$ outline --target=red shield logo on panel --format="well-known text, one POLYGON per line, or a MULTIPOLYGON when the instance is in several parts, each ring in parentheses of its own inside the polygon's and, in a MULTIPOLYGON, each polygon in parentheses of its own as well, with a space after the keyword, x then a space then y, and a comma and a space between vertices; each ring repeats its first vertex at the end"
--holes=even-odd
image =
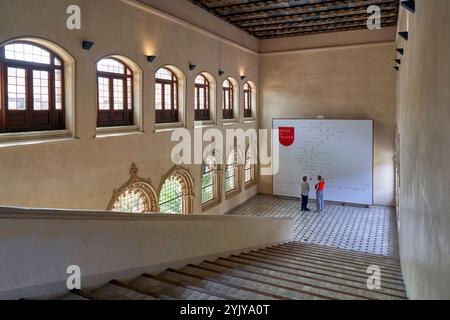
POLYGON ((279 140, 280 144, 286 147, 287 147, 291 146, 294 142, 295 138, 295 128, 291 127, 280 127, 279 130, 279 140))

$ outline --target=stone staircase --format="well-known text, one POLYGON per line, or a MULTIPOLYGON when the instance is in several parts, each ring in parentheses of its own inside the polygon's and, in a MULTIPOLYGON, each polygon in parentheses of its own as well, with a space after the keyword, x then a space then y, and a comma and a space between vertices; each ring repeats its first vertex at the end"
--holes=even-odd
POLYGON ((189 265, 179 270, 169 269, 156 276, 144 274, 128 283, 112 280, 107 284, 93 291, 74 290, 59 299, 64 300, 213 300, 269 300, 273 299, 288 300, 399 300, 407 299, 399 259, 387 256, 380 256, 297 242, 292 242, 272 247, 231 256, 213 261, 205 261, 198 265, 189 265), (381 290, 369 290, 366 283, 369 276, 366 272, 370 265, 380 266, 381 272, 381 290))

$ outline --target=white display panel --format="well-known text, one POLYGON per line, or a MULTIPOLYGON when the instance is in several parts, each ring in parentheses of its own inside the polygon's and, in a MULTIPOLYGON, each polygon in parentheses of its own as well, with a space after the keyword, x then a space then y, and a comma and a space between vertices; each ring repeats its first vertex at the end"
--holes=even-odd
POLYGON ((308 176, 311 187, 310 197, 315 200, 315 192, 314 187, 318 175, 323 176, 326 183, 325 200, 345 203, 371 205, 373 204, 373 120, 318 120, 296 119, 273 119, 273 128, 280 133, 280 138, 273 141, 275 147, 277 143, 279 147, 279 172, 274 172, 273 183, 273 195, 296 197, 300 197, 300 184, 303 176, 308 176))

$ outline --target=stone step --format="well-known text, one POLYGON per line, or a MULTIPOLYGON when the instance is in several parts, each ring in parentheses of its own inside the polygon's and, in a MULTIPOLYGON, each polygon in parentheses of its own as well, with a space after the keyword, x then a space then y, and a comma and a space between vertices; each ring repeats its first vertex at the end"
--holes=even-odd
MULTIPOLYGON (((256 251, 258 252, 266 254, 290 259, 294 261, 298 261, 316 265, 319 267, 326 267, 340 270, 357 274, 367 278, 367 268, 374 264, 359 265, 361 264, 344 263, 338 262, 331 260, 313 256, 305 254, 298 254, 294 253, 270 248, 263 249, 256 251)), ((392 272, 388 270, 381 266, 379 266, 383 276, 386 279, 402 282, 402 278, 401 274, 392 272)))
POLYGON ((400 266, 400 261, 398 258, 391 256, 377 255, 369 253, 347 250, 339 248, 306 243, 300 242, 291 242, 278 245, 282 247, 284 246, 294 248, 302 250, 308 250, 312 251, 321 252, 324 254, 330 254, 334 256, 341 256, 347 258, 364 260, 377 261, 380 263, 385 263, 400 266))
POLYGON ((279 280, 277 284, 273 281, 267 281, 267 278, 256 275, 250 276, 238 275, 217 270, 209 267, 189 265, 182 270, 210 279, 215 279, 227 284, 237 284, 240 286, 249 288, 270 294, 276 295, 281 297, 284 299, 307 300, 333 300, 335 298, 318 293, 312 293, 308 290, 312 288, 303 288, 303 290, 293 288, 285 285, 279 280))
POLYGON ((160 299, 166 299, 166 297, 170 297, 171 299, 184 300, 222 300, 226 298, 215 296, 210 292, 201 288, 175 281, 170 280, 148 274, 144 274, 130 282, 131 285, 145 292, 152 292, 162 298, 160 299))
POLYGON ((305 295, 304 299, 311 299, 311 297, 322 297, 326 299, 355 300, 368 300, 371 298, 355 294, 351 295, 342 291, 336 290, 330 287, 318 285, 318 284, 311 281, 302 281, 302 279, 295 279, 284 277, 274 273, 267 273, 262 270, 256 268, 250 269, 246 269, 245 267, 241 267, 237 264, 232 265, 218 261, 214 262, 210 261, 206 261, 199 265, 199 266, 215 270, 222 273, 237 277, 244 277, 262 281, 278 286, 289 288, 305 295))
POLYGON ((80 290, 71 290, 73 291, 69 292, 58 298, 55 300, 93 300, 92 297, 90 297, 89 293, 83 292, 80 290))
POLYGON ((247 288, 237 284, 226 283, 216 279, 207 278, 199 275, 188 272, 169 269, 160 275, 163 278, 197 286, 206 289, 214 294, 230 296, 234 300, 266 300, 277 299, 282 300, 284 297, 273 295, 250 288, 247 288))
POLYGON ((277 247, 270 247, 265 249, 267 250, 277 252, 281 254, 285 254, 290 255, 297 257, 302 257, 320 262, 325 262, 338 264, 342 266, 353 268, 366 268, 370 265, 378 265, 388 274, 402 278, 402 273, 400 267, 391 265, 384 264, 374 261, 369 260, 364 262, 359 260, 341 257, 330 255, 326 255, 319 252, 304 250, 297 250, 285 247, 275 246, 277 247))
POLYGON ((360 253, 358 252, 352 253, 352 251, 344 251, 349 253, 344 253, 339 250, 334 252, 334 248, 323 247, 324 249, 320 248, 294 244, 294 243, 285 244, 276 246, 276 248, 288 250, 298 253, 303 254, 303 253, 307 254, 316 255, 326 258, 343 261, 351 261, 356 263, 367 264, 376 264, 391 269, 395 271, 401 271, 401 266, 399 262, 389 260, 387 256, 382 256, 368 255, 365 253, 360 253))
MULTIPOLYGON (((311 269, 340 277, 362 281, 366 282, 369 276, 370 275, 357 272, 345 271, 341 269, 334 267, 324 266, 320 266, 311 262, 307 261, 301 261, 297 259, 293 258, 289 258, 285 256, 265 253, 265 252, 252 251, 242 255, 247 255, 260 258, 267 259, 292 266, 296 266, 304 268, 311 269)), ((388 277, 383 276, 382 278, 384 285, 390 288, 404 290, 403 283, 402 279, 395 280, 388 277)))
POLYGON ((158 298, 140 292, 132 289, 128 286, 117 281, 113 280, 107 284, 89 293, 89 294, 93 296, 98 300, 155 300, 158 298))

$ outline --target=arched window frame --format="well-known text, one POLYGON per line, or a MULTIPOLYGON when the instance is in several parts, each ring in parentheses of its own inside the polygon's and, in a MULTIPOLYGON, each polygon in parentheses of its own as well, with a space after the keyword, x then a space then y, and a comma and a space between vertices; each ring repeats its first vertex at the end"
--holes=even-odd
MULTIPOLYGON (((136 190, 144 196, 143 203, 144 201, 144 209, 141 213, 155 213, 159 211, 158 204, 158 199, 155 191, 153 187, 150 179, 143 179, 138 176, 138 169, 134 163, 130 167, 129 173, 131 178, 119 188, 113 191, 113 195, 108 205, 107 210, 110 211, 124 212, 116 209, 116 203, 120 200, 121 196, 128 192, 132 192, 136 190)), ((136 212, 127 212, 130 213, 138 213, 136 212)))
POLYGON ((229 151, 225 166, 225 176, 224 183, 225 189, 226 199, 233 197, 241 192, 241 172, 240 167, 242 166, 239 164, 244 162, 239 161, 239 152, 237 144, 237 139, 235 139, 233 148, 229 151), (232 182, 228 187, 228 183, 232 178, 232 182))
POLYGON ((235 109, 234 111, 235 106, 234 99, 234 85, 230 78, 228 78, 224 80, 222 90, 222 101, 223 119, 234 119, 235 117, 235 109))
POLYGON ((166 123, 175 123, 180 121, 179 116, 179 80, 176 74, 172 70, 167 67, 161 67, 156 71, 155 76, 155 121, 157 124, 166 123), (171 79, 158 78, 158 72, 161 70, 165 70, 171 74, 171 79), (166 96, 164 93, 168 87, 171 99, 170 104, 166 104, 166 96), (158 108, 159 102, 160 101, 161 108, 158 108), (162 88, 159 91, 159 85, 162 88))
POLYGON ((166 182, 171 179, 177 179, 181 186, 182 192, 181 196, 182 212, 179 214, 192 214, 193 212, 194 206, 193 202, 194 198, 194 186, 193 179, 188 169, 181 166, 174 166, 167 174, 162 177, 158 190, 159 198, 159 203, 160 211, 162 211, 161 206, 164 203, 161 203, 161 193, 166 182))
POLYGON ((65 63, 63 58, 57 54, 50 48, 32 41, 22 40, 17 40, 6 43, 0 47, 0 133, 13 132, 46 131, 66 130, 65 76, 65 63), (6 47, 15 45, 31 46, 42 50, 49 55, 49 63, 32 61, 34 62, 27 61, 25 57, 32 58, 32 53, 14 51, 15 55, 23 55, 23 59, 16 59, 8 58, 6 52, 6 47), (17 91, 21 86, 22 88, 25 101, 23 110, 13 109, 9 107, 9 87, 15 86, 17 91), (46 89, 48 98, 46 107, 35 108, 35 98, 37 93, 42 98, 43 96, 42 91, 46 89), (14 70, 23 70, 23 77, 9 75, 14 70), (41 76, 47 73, 47 79, 37 78, 37 75, 41 76), (38 86, 40 94, 36 92, 35 82, 41 84, 38 86), (47 80, 47 87, 41 85, 42 80, 47 80), (18 80, 23 81, 23 85, 17 84, 18 80), (15 77, 16 84, 11 83, 15 77))
POLYGON ((110 56, 106 56, 96 63, 96 81, 97 103, 97 128, 110 127, 131 126, 135 124, 134 115, 134 75, 132 70, 127 63, 116 57, 110 56), (98 70, 100 63, 106 60, 111 60, 120 64, 125 72, 121 73, 98 70), (108 79, 107 92, 109 108, 108 110, 100 108, 101 100, 100 94, 105 91, 101 89, 101 79, 108 79), (122 81, 122 109, 115 109, 115 98, 117 93, 116 88, 115 81, 122 81))
POLYGON ((252 118, 253 116, 252 112, 253 108, 253 98, 252 87, 249 82, 246 82, 244 85, 244 117, 247 118, 252 118))
POLYGON ((221 184, 220 179, 222 171, 221 172, 220 166, 216 157, 213 153, 205 159, 202 165, 202 182, 201 186, 202 204, 202 211, 208 210, 218 205, 221 201, 221 184), (204 195, 207 188, 211 188, 212 198, 204 199, 204 195), (211 180, 210 184, 205 184, 206 179, 211 180))
POLYGON ((249 188, 256 184, 256 180, 257 158, 257 149, 255 145, 249 145, 246 152, 244 170, 244 181, 246 188, 249 188))
POLYGON ((207 121, 211 120, 211 110, 210 85, 209 81, 203 74, 199 74, 195 80, 195 90, 194 103, 195 117, 195 121, 207 121), (202 84, 197 80, 202 79, 202 84))

